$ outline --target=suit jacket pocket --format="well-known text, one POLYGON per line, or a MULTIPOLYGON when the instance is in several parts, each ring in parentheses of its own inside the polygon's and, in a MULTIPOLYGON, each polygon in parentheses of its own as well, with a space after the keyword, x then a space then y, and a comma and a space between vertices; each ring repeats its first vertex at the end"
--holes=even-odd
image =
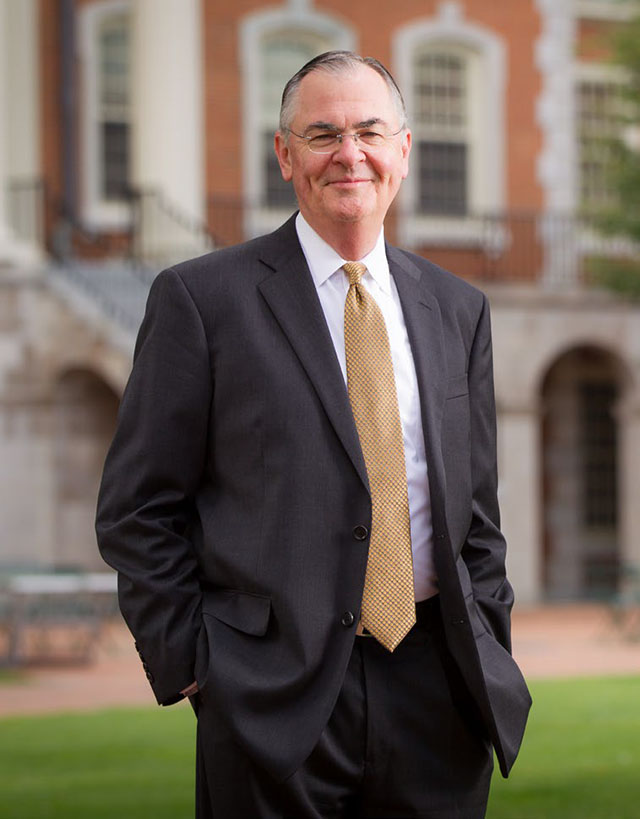
POLYGON ((203 615, 212 617, 244 633, 255 636, 263 636, 267 630, 271 608, 271 599, 266 596, 230 589, 214 589, 203 591, 202 610, 203 615))
POLYGON ((460 375, 448 379, 446 396, 447 400, 463 396, 468 394, 468 383, 467 372, 460 375))

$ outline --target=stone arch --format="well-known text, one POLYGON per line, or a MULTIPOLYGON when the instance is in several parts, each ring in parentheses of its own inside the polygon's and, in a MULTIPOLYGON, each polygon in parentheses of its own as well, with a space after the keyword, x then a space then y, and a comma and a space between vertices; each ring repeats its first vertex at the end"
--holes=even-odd
POLYGON ((593 336, 585 335, 574 335, 563 340, 561 344, 551 347, 536 361, 530 377, 531 396, 540 396, 545 381, 550 370, 559 359, 577 349, 597 349, 608 355, 625 392, 634 390, 635 380, 633 370, 625 356, 624 351, 620 350, 612 340, 606 339, 600 339, 594 340, 593 336))
POLYGON ((72 367, 58 373, 52 388, 52 478, 54 526, 52 553, 55 569, 90 570, 105 568, 95 546, 94 524, 96 498, 106 452, 114 432, 119 399, 113 388, 93 370, 81 367, 72 367))
POLYGON ((545 597, 555 599, 580 599, 610 596, 618 589, 623 552, 620 530, 620 505, 621 489, 619 407, 632 385, 630 370, 623 358, 608 346, 585 341, 566 345, 540 370, 539 389, 541 412, 542 586, 545 597))

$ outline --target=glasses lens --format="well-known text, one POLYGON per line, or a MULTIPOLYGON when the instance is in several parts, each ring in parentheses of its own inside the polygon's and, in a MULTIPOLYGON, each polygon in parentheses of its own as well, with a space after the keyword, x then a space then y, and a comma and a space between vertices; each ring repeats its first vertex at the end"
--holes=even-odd
POLYGON ((381 147, 385 141, 385 136, 378 132, 371 131, 367 131, 358 134, 358 141, 369 148, 374 148, 381 147))
POLYGON ((337 135, 333 133, 324 133, 312 137, 308 141, 309 148, 314 152, 321 153, 331 152, 337 148, 339 144, 339 140, 337 135))
POLYGON ((355 144, 360 148, 370 150, 382 147, 386 141, 385 135, 379 132, 369 130, 350 134, 338 134, 333 132, 329 132, 317 134, 307 139, 307 143, 310 150, 315 153, 330 153, 337 150, 344 140, 348 138, 353 139, 355 144))

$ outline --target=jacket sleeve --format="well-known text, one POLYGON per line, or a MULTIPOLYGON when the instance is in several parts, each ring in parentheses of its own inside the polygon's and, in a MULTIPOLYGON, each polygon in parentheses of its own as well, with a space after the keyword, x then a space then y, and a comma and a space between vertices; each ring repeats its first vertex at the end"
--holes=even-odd
POLYGON ((190 539, 195 495, 204 469, 208 442, 208 422, 212 391, 212 379, 208 348, 201 316, 182 278, 170 269, 159 275, 151 288, 146 313, 137 339, 132 372, 120 407, 117 430, 106 460, 98 502, 96 528, 99 547, 104 560, 117 570, 120 608, 134 638, 158 702, 167 704, 179 698, 177 693, 193 681, 196 643, 201 621, 200 613, 201 595, 196 557, 190 539))
POLYGON ((489 307, 487 299, 483 296, 483 303, 469 357, 468 376, 470 405, 472 505, 471 525, 462 551, 462 557, 468 569, 478 612, 485 626, 507 650, 511 652, 510 614, 513 603, 513 591, 507 579, 505 566, 506 546, 501 530, 497 493, 496 418, 493 378, 493 364, 489 307))

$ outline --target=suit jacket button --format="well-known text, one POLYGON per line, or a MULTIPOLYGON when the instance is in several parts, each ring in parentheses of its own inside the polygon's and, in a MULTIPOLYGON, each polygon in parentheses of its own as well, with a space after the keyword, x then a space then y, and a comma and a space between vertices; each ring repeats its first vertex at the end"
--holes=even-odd
POLYGON ((150 671, 146 671, 146 676, 150 683, 151 683, 154 681, 154 677, 152 673, 150 671))
POLYGON ((365 540, 368 536, 369 532, 366 526, 362 525, 358 525, 353 528, 352 533, 355 540, 361 541, 365 540))
POLYGON ((355 618, 353 613, 349 611, 342 614, 341 620, 341 624, 346 627, 353 625, 355 618))

